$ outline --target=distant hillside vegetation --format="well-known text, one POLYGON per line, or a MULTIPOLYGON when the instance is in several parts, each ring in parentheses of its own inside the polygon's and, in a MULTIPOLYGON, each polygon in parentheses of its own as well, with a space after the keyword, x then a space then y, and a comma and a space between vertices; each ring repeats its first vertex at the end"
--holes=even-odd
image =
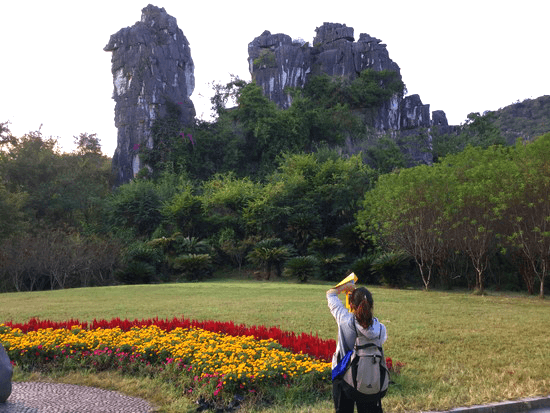
POLYGON ((535 99, 527 99, 495 111, 494 123, 500 130, 501 134, 505 139, 508 144, 513 144, 519 136, 527 140, 531 140, 545 133, 550 132, 550 96, 546 95, 535 99))

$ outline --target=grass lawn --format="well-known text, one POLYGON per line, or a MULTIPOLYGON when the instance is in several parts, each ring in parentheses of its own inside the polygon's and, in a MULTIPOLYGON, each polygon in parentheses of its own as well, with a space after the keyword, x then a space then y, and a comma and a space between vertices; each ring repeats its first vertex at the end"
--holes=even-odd
MULTIPOLYGON (((384 410, 397 412, 428 410, 444 410, 454 407, 516 399, 531 396, 550 396, 550 301, 518 295, 499 295, 478 296, 463 292, 428 292, 370 287, 375 303, 375 315, 387 326, 389 338, 385 346, 386 355, 407 364, 384 400, 384 410)), ((9 321, 23 322, 32 317, 55 320, 77 319, 85 321, 118 317, 128 319, 184 317, 188 319, 230 321, 251 325, 277 326, 283 329, 316 334, 325 339, 335 339, 336 325, 326 306, 325 291, 330 287, 327 283, 297 284, 292 282, 240 280, 231 279, 192 283, 85 288, 41 292, 0 294, 0 322, 9 321)), ((156 381, 138 381, 109 376, 72 375, 64 378, 54 377, 56 381, 70 381, 116 389, 150 399, 166 412, 186 411, 194 406, 164 389, 155 389, 156 381)), ((293 389, 285 389, 273 405, 257 411, 282 412, 333 412, 329 392, 322 394, 312 401, 297 403, 294 396, 289 403, 286 396, 293 389)), ((18 379, 32 379, 37 377, 21 375, 18 379)))

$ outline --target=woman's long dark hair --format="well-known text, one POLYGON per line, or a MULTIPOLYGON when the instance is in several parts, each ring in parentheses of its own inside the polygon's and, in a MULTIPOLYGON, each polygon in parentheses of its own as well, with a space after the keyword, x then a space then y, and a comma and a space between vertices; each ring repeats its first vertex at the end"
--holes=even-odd
POLYGON ((355 309, 355 316, 357 321, 363 328, 367 328, 371 326, 373 322, 373 300, 372 295, 369 290, 364 287, 361 287, 354 290, 351 295, 350 301, 355 309))

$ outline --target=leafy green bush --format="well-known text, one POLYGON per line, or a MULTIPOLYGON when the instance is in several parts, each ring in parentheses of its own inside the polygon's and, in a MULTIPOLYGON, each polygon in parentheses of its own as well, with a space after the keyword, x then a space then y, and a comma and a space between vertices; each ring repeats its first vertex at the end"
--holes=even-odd
POLYGON ((234 265, 238 267, 240 272, 246 256, 250 250, 258 241, 257 237, 248 237, 242 240, 239 239, 233 228, 225 228, 220 230, 215 240, 215 244, 218 249, 219 254, 228 257, 234 265))
POLYGON ((395 141, 386 135, 377 140, 375 144, 369 147, 366 151, 365 161, 374 169, 378 170, 381 173, 389 173, 398 168, 404 168, 406 165, 406 160, 404 155, 395 141))
POLYGON ((371 254, 359 258, 354 261, 350 267, 351 271, 357 275, 359 280, 361 284, 377 285, 381 283, 378 273, 374 272, 372 266, 373 261, 375 256, 371 254))
POLYGON ((180 271, 180 275, 191 281, 200 281, 211 276, 213 272, 212 261, 212 257, 208 254, 186 254, 176 257, 172 262, 173 268, 180 271))
POLYGON ((158 280, 164 260, 162 249, 157 246, 153 246, 147 243, 141 242, 135 242, 128 247, 125 252, 123 258, 123 267, 115 272, 115 278, 119 281, 126 284, 134 284, 149 283, 158 280))
POLYGON ((210 252, 211 248, 208 242, 204 240, 201 240, 195 237, 177 237, 177 250, 183 253, 192 254, 206 254, 210 252))
POLYGON ((352 108, 357 108, 368 109, 377 107, 384 102, 388 100, 395 94, 402 94, 405 89, 405 85, 402 81, 399 73, 387 70, 377 71, 370 69, 365 69, 358 77, 351 81, 337 76, 333 77, 326 74, 322 74, 312 77, 306 84, 304 88, 304 95, 310 98, 323 107, 331 107, 337 104, 348 105, 352 108))
POLYGON ((162 220, 162 216, 160 209, 163 201, 157 191, 155 183, 151 181, 138 180, 121 186, 114 192, 109 201, 108 210, 108 221, 114 227, 133 229, 137 237, 148 237, 153 233, 162 220))
POLYGON ((190 183, 181 186, 174 195, 163 203, 161 210, 164 222, 174 231, 180 232, 185 236, 189 236, 194 233, 201 232, 204 230, 204 220, 201 201, 198 196, 194 195, 194 186, 190 183))
POLYGON ((496 112, 487 112, 482 115, 476 112, 468 114, 465 123, 459 127, 459 129, 448 134, 440 134, 434 130, 433 139, 433 143, 434 161, 451 154, 457 154, 463 151, 468 146, 487 148, 493 145, 506 145, 506 142, 495 122, 496 116, 496 112))
POLYGON ((253 264, 261 267, 265 267, 267 274, 267 279, 269 280, 271 275, 272 269, 275 265, 277 275, 282 276, 282 268, 285 261, 290 257, 291 253, 290 249, 286 246, 283 246, 281 240, 277 238, 263 239, 255 245, 252 251, 246 256, 253 264))
POLYGON ((156 274, 155 267, 148 263, 140 261, 130 261, 125 267, 120 269, 115 272, 115 279, 120 282, 124 284, 146 284, 150 282, 155 279, 156 274))
POLYGON ((409 268, 409 255, 403 252, 392 252, 394 251, 381 254, 372 261, 372 269, 375 275, 379 277, 382 284, 392 287, 401 288, 405 286, 407 268, 409 268))
POLYGON ((321 275, 325 280, 335 281, 341 279, 341 275, 343 271, 343 266, 346 257, 344 253, 340 252, 341 242, 339 239, 331 237, 324 237, 323 239, 313 240, 310 245, 310 252, 315 255, 319 263, 321 275))
POLYGON ((254 69, 269 68, 275 67, 277 66, 275 53, 269 49, 262 49, 258 58, 254 59, 253 63, 254 69))
POLYGON ((318 260, 313 256, 299 256, 290 259, 286 262, 285 267, 283 274, 285 276, 296 278, 301 282, 304 283, 309 279, 313 277, 318 266, 318 260))
POLYGON ((312 213, 303 213, 299 212, 288 218, 288 225, 286 229, 287 232, 291 237, 295 246, 300 253, 305 253, 310 242, 322 232, 322 224, 321 219, 318 214, 312 213))

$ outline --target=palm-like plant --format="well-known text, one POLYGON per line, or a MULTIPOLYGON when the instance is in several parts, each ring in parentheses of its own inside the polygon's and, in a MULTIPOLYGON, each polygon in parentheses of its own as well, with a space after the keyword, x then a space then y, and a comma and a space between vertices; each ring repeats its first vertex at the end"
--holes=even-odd
POLYGON ((286 259, 288 259, 290 255, 290 251, 288 247, 281 245, 281 240, 277 238, 270 238, 258 242, 251 252, 246 256, 253 264, 265 267, 267 274, 267 280, 269 280, 273 266, 276 267, 278 275, 282 275, 282 265, 286 259))
POLYGON ((333 281, 341 278, 341 269, 342 265, 345 261, 345 255, 339 251, 341 247, 341 242, 339 239, 330 237, 324 237, 323 239, 313 240, 310 245, 311 252, 317 257, 323 278, 333 281))
POLYGON ((321 220, 317 214, 298 213, 289 218, 289 221, 286 230, 294 239, 294 244, 299 252, 300 253, 305 253, 308 245, 321 231, 321 220))
POLYGON ((182 275, 186 277, 190 281, 199 281, 211 275, 212 273, 212 257, 208 254, 185 254, 179 256, 173 260, 173 268, 180 271, 182 275))
POLYGON ((318 265, 318 261, 315 257, 310 255, 311 256, 300 256, 289 259, 285 265, 284 274, 286 276, 292 277, 296 277, 300 282, 305 283, 309 278, 313 277, 318 265))

